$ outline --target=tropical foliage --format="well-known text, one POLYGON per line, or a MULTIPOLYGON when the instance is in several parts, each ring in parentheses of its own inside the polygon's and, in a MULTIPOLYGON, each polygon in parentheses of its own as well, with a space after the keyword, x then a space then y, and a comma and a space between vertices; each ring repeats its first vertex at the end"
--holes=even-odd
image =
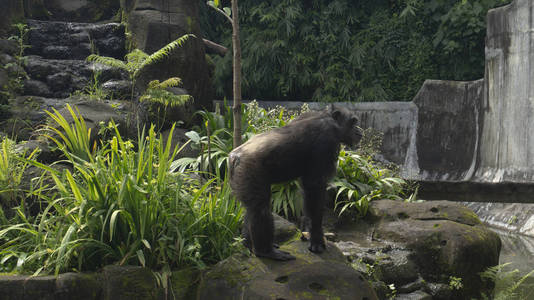
POLYGON ((232 198, 226 181, 216 178, 201 182, 192 176, 175 172, 170 166, 180 149, 171 147, 171 139, 164 140, 156 134, 153 127, 140 133, 137 141, 123 140, 115 124, 110 122, 111 138, 89 149, 87 140, 90 135, 84 124, 84 120, 69 107, 75 124, 71 125, 57 112, 49 113, 58 128, 49 128, 49 137, 64 155, 63 167, 46 165, 20 155, 19 161, 32 164, 46 171, 49 185, 32 192, 41 198, 46 207, 36 216, 28 215, 21 205, 15 208, 16 216, 4 222, 0 229, 0 262, 4 271, 44 273, 94 269, 110 263, 142 265, 157 270, 193 266, 200 267, 220 261, 235 251, 232 245, 241 221, 242 212, 239 204, 232 198))
MULTIPOLYGON (((103 64, 127 71, 132 82, 132 99, 134 96, 135 87, 138 78, 144 68, 164 59, 172 53, 176 48, 180 47, 190 38, 194 38, 194 34, 186 34, 166 45, 157 51, 150 55, 139 49, 134 49, 125 56, 125 61, 110 57, 101 56, 96 54, 92 54, 85 59, 88 61, 103 64)), ((163 85, 168 86, 175 86, 180 83, 176 81, 176 78, 172 78, 171 81, 163 83, 153 83, 151 87, 152 92, 156 89, 163 85)), ((181 101, 184 99, 180 98, 175 100, 181 101)))
MULTIPOLYGON (((358 101, 411 100, 425 79, 473 80, 483 77, 484 61, 485 17, 488 9, 507 3, 511 0, 402 0, 398 1, 324 0, 297 1, 293 0, 260 1, 256 0, 241 0, 240 5, 240 21, 242 41, 243 95, 245 99, 279 100, 358 101)), ((230 30, 214 21, 221 17, 208 9, 201 0, 201 26, 210 39, 230 45, 230 30)), ((214 57, 217 66, 215 75, 218 95, 231 97, 231 53, 224 58, 214 57)))
POLYGON ((523 274, 517 269, 510 270, 510 263, 507 263, 491 267, 481 273, 481 279, 495 283, 495 291, 494 295, 483 295, 482 299, 507 300, 516 300, 531 299, 534 294, 532 280, 529 284, 529 279, 531 280, 534 275, 534 270, 526 274, 523 274))

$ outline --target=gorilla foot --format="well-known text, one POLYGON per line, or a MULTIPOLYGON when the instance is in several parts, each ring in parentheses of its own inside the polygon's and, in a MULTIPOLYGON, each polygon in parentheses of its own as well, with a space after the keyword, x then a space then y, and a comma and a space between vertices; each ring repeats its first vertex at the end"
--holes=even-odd
POLYGON ((312 252, 315 253, 321 253, 325 251, 326 249, 326 247, 324 243, 312 243, 309 247, 308 249, 312 252))
POLYGON ((270 252, 261 252, 255 251, 255 255, 258 257, 262 257, 269 258, 274 260, 285 261, 297 259, 295 257, 288 253, 284 251, 279 250, 275 248, 272 248, 270 252))

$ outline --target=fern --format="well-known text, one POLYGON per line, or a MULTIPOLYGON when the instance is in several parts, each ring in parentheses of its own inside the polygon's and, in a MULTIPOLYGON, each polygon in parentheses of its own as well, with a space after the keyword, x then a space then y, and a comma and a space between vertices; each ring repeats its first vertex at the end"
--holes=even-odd
POLYGON ((107 57, 101 56, 94 54, 92 54, 86 58, 87 61, 101 64, 106 65, 113 67, 118 68, 125 70, 128 70, 127 64, 126 64, 122 61, 111 57, 107 57))
POLYGON ((180 47, 190 38, 196 36, 192 34, 186 34, 172 42, 168 44, 159 50, 149 56, 143 61, 139 67, 134 73, 134 78, 137 77, 141 70, 147 66, 151 65, 165 58, 171 54, 176 48, 180 47))
POLYGON ((529 290, 524 287, 526 279, 534 275, 534 270, 523 276, 519 275, 519 270, 516 269, 511 271, 503 271, 503 269, 511 263, 506 263, 489 268, 480 274, 481 278, 495 282, 495 295, 491 296, 483 295, 483 299, 505 300, 520 299, 527 299, 520 293, 517 292, 521 286, 523 290, 529 290))
MULTIPOLYGON (((128 53, 125 57, 126 62, 110 57, 106 57, 93 54, 85 59, 90 62, 98 63, 125 70, 127 71, 132 82, 132 99, 133 99, 136 82, 141 71, 146 67, 160 61, 171 54, 177 47, 181 47, 188 39, 195 36, 192 34, 187 34, 170 43, 154 53, 150 55, 139 49, 135 49, 128 53)), ((191 100, 193 98, 188 95, 175 95, 165 90, 165 88, 179 86, 182 82, 180 78, 176 77, 172 77, 162 82, 154 81, 150 83, 147 90, 140 100, 143 101, 150 101, 173 107, 182 105, 191 100)))
POLYGON ((192 96, 188 95, 177 95, 164 89, 154 88, 150 89, 147 89, 143 96, 139 97, 141 102, 148 101, 148 102, 157 103, 161 104, 166 107, 177 107, 185 105, 188 102, 192 100, 192 96))
POLYGON ((167 88, 180 86, 182 84, 182 80, 178 77, 172 77, 160 83, 159 80, 155 80, 150 82, 149 84, 149 88, 158 88, 165 89, 167 88))

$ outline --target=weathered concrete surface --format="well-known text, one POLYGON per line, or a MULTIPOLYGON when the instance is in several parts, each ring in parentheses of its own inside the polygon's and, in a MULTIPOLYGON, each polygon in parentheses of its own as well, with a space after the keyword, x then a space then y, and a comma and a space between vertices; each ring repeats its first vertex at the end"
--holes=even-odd
MULTIPOLYGON (((483 94, 483 80, 468 82, 447 81, 427 80, 413 100, 418 109, 418 121, 416 141, 417 158, 419 173, 411 179, 436 180, 440 181, 447 180, 461 181, 470 179, 475 171, 475 160, 477 151, 479 126, 478 117, 479 108, 483 94)), ((404 165, 404 169, 414 169, 409 165, 404 165)))
POLYGON ((531 62, 534 58, 534 41, 533 37, 534 25, 534 2, 530 0, 516 0, 510 5, 489 11, 487 17, 486 61, 485 84, 486 95, 482 107, 482 130, 480 142, 479 159, 475 180, 486 182, 500 182, 504 181, 523 182, 534 182, 534 137, 532 133, 534 126, 534 87, 531 82, 534 77, 534 66, 531 62))

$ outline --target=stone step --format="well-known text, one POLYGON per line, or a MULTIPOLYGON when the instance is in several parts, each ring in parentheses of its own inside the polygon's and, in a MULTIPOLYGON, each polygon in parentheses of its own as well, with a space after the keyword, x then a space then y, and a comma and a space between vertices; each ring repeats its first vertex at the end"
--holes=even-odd
POLYGON ((126 42, 125 31, 125 27, 119 23, 98 24, 50 21, 28 20, 28 25, 31 29, 28 35, 28 43, 31 47, 26 50, 26 55, 38 55, 44 58, 55 59, 83 60, 92 53, 122 59, 126 53, 125 46, 126 42))
POLYGON ((84 60, 66 59, 49 59, 34 55, 31 55, 26 58, 25 70, 29 77, 24 83, 24 95, 28 95, 59 98, 64 98, 79 90, 83 90, 92 84, 95 74, 97 74, 98 83, 102 84, 111 81, 120 81, 128 79, 128 74, 123 70, 100 64, 91 63, 84 60))

